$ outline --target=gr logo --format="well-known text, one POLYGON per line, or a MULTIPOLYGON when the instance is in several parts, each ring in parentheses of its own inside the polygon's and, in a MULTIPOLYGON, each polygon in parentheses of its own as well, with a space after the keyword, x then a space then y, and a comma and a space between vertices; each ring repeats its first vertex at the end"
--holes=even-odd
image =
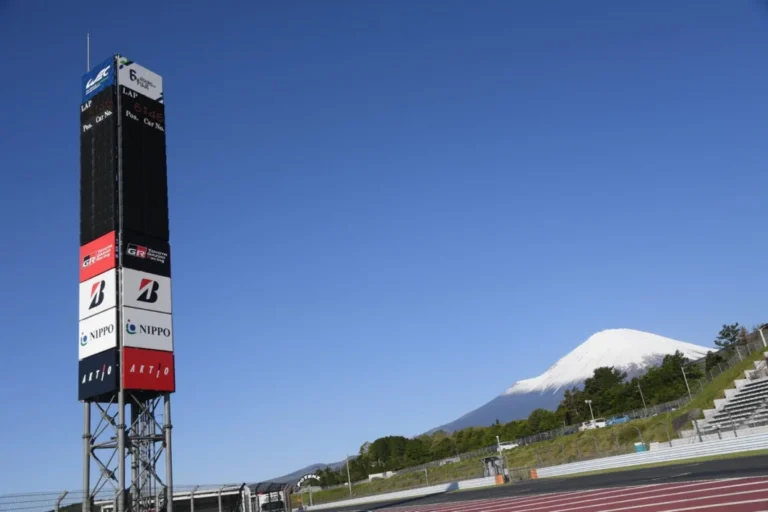
POLYGON ((134 244, 128 244, 127 250, 127 254, 135 257, 145 259, 147 256, 147 247, 134 244))
POLYGON ((136 300, 147 303, 153 303, 157 302, 158 298, 158 294, 157 293, 160 287, 158 282, 150 279, 142 278, 140 282, 139 289, 140 293, 136 300))
POLYGON ((93 309, 99 306, 103 303, 105 297, 104 292, 106 285, 106 281, 102 280, 93 284, 90 295, 91 299, 90 304, 88 310, 93 309))

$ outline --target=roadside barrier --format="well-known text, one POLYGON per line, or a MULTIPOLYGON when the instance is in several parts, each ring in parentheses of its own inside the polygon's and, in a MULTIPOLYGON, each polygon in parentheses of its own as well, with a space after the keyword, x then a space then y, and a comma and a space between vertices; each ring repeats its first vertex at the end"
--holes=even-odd
POLYGON ((565 464, 537 469, 537 478, 543 478, 554 477, 596 471, 675 461, 735 453, 768 449, 768 434, 760 434, 751 436, 730 438, 658 450, 643 451, 629 454, 601 458, 580 462, 565 464))

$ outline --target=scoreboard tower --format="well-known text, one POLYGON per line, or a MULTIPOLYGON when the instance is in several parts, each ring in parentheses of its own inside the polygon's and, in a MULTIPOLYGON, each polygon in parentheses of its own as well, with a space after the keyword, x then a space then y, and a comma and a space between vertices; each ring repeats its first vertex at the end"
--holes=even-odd
POLYGON ((80 116, 81 165, 80 170, 80 237, 78 369, 78 399, 84 406, 83 461, 83 488, 87 493, 82 512, 91 512, 94 499, 114 499, 116 512, 172 511, 172 476, 170 398, 175 391, 175 364, 173 335, 164 99, 162 77, 120 55, 114 55, 82 76, 80 116))

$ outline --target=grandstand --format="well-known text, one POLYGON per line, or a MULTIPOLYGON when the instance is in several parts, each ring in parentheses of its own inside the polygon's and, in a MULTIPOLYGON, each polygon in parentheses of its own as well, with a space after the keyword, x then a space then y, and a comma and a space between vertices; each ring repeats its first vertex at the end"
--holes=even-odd
MULTIPOLYGON (((294 489, 294 484, 288 483, 269 482, 265 483, 235 485, 213 488, 187 490, 174 492, 173 497, 173 512, 290 512, 291 493, 294 489)), ((94 510, 100 512, 115 512, 114 501, 96 501, 94 505, 94 510)), ((151 512, 167 512, 164 499, 159 499, 160 507, 154 508, 151 512)))
POLYGON ((733 388, 725 390, 725 398, 715 400, 715 408, 704 410, 704 420, 698 423, 698 427, 702 434, 714 433, 720 431, 741 428, 745 426, 756 426, 768 424, 768 352, 764 352, 764 358, 754 362, 756 369, 744 371, 745 378, 736 380, 733 388))

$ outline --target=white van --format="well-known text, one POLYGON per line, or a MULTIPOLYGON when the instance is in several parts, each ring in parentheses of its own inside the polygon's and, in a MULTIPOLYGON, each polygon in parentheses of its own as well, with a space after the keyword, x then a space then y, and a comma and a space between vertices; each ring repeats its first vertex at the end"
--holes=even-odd
POLYGON ((506 450, 510 450, 518 447, 519 445, 515 443, 510 441, 505 441, 507 442, 502 442, 498 444, 497 451, 500 453, 506 450))

